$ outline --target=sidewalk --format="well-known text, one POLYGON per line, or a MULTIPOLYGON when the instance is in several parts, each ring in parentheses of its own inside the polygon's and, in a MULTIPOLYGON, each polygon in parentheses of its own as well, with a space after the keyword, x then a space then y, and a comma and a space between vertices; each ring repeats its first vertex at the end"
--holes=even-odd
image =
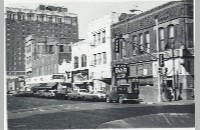
POLYGON ((195 127, 195 116, 194 114, 184 113, 157 113, 159 114, 155 114, 140 116, 134 117, 122 119, 104 123, 98 126, 97 129, 120 128, 190 128, 195 127))
POLYGON ((156 103, 152 102, 141 102, 141 104, 157 104, 170 105, 184 105, 191 104, 195 104, 195 100, 178 100, 178 101, 164 102, 154 102, 156 103))

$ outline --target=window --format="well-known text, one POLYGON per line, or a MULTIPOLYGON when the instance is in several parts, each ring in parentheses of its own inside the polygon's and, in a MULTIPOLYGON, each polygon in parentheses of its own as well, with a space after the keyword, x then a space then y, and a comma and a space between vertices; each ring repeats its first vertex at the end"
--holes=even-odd
POLYGON ((93 37, 93 42, 95 46, 96 44, 96 34, 94 34, 93 37))
POLYGON ((98 53, 98 64, 101 64, 101 59, 102 61, 101 54, 101 53, 98 53))
POLYGON ((98 45, 100 43, 101 37, 101 33, 98 33, 98 45))
POLYGON ((49 45, 49 54, 50 54, 54 53, 53 49, 53 45, 49 45))
POLYGON ((49 22, 50 22, 54 21, 52 19, 54 18, 50 17, 49 18, 49 22))
POLYGON ((30 22, 31 20, 31 14, 27 14, 27 17, 30 22))
POLYGON ((102 34, 102 43, 105 43, 106 41, 106 31, 103 31, 102 34))
POLYGON ((87 57, 84 53, 81 58, 82 63, 81 64, 82 67, 86 67, 87 65, 87 57))
POLYGON ((150 53, 150 36, 149 32, 146 32, 145 35, 145 49, 147 53, 150 53))
POLYGON ((11 14, 7 14, 7 19, 11 19, 11 14))
POLYGON ((144 45, 143 42, 144 44, 143 39, 143 34, 139 34, 139 53, 142 54, 143 54, 144 50, 144 45))
POLYGON ((164 28, 160 28, 159 31, 159 37, 160 51, 166 50, 165 49, 164 36, 164 28))
POLYGON ((22 18, 22 20, 25 20, 25 15, 23 13, 22 18))
POLYGON ((133 51, 133 55, 136 55, 137 48, 136 44, 137 46, 137 36, 133 36, 133 43, 132 47, 133 51))
POLYGON ((122 42, 122 58, 127 57, 126 54, 126 44, 123 40, 122 42))
POLYGON ((97 63, 97 58, 96 54, 93 54, 94 60, 94 65, 98 64, 97 63))
POLYGON ((169 43, 171 50, 173 48, 174 42, 174 36, 175 38, 174 31, 174 27, 175 26, 171 25, 168 27, 169 29, 168 33, 169 31, 169 36, 168 34, 169 38, 169 43))
POLYGON ((61 45, 59 47, 59 52, 64 52, 64 47, 65 46, 61 45))
POLYGON ((74 57, 74 68, 78 68, 79 66, 79 59, 76 55, 76 57, 74 57))
POLYGON ((58 23, 61 23, 62 22, 62 18, 58 18, 58 23))
POLYGON ((104 64, 107 63, 107 57, 106 52, 103 52, 103 62, 104 64))

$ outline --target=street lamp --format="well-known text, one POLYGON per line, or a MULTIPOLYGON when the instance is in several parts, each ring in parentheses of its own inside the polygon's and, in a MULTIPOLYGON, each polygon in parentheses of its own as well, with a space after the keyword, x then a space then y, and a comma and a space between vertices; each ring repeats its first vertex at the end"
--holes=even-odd
MULTIPOLYGON (((154 19, 151 15, 148 16, 155 22, 156 26, 156 45, 157 59, 157 70, 159 70, 159 66, 160 60, 159 62, 160 57, 159 59, 160 50, 159 47, 160 49, 159 42, 159 28, 158 15, 155 15, 154 19)), ((158 102, 161 102, 161 78, 159 72, 157 76, 158 76, 158 87, 157 85, 158 91, 158 98, 157 96, 158 102)), ((138 11, 143 12, 143 11, 137 9, 133 9, 128 11, 133 12, 134 12, 138 11)))

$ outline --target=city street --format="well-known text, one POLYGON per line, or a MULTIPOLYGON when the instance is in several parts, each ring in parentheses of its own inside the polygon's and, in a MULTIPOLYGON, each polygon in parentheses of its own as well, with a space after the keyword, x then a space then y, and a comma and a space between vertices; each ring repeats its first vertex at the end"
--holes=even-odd
POLYGON ((7 108, 8 112, 8 128, 11 129, 70 129, 68 128, 74 129, 109 128, 142 128, 148 128, 152 127, 159 128, 159 127, 166 128, 179 127, 177 128, 186 127, 194 127, 195 122, 194 115, 194 103, 182 102, 184 103, 177 102, 154 104, 133 104, 129 103, 125 104, 114 103, 98 102, 78 101, 68 100, 46 99, 41 98, 25 97, 20 97, 8 96, 7 100, 8 104, 7 108))

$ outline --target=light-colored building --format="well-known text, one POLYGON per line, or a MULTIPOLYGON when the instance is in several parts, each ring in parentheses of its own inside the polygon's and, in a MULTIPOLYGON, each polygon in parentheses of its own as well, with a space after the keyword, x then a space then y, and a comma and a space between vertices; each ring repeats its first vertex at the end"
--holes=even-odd
POLYGON ((59 84, 64 84, 71 86, 71 79, 70 75, 71 65, 70 60, 71 62, 71 43, 67 43, 65 39, 47 38, 43 37, 41 38, 35 38, 37 37, 31 35, 31 36, 27 37, 26 40, 26 54, 25 52, 26 58, 25 57, 26 65, 26 87, 32 88, 33 87, 37 88, 47 87, 45 88, 56 86, 55 88, 57 89, 61 89, 62 87, 63 86, 59 84))
POLYGON ((84 40, 73 44, 72 47, 72 81, 73 87, 74 89, 78 88, 91 90, 92 88, 92 81, 89 74, 90 69, 91 65, 91 44, 92 44, 91 42, 87 40, 84 40))
POLYGON ((90 67, 90 78, 93 82, 93 89, 96 90, 104 90, 105 88, 109 88, 111 84, 111 41, 110 36, 111 38, 111 31, 110 33, 111 28, 111 24, 118 22, 118 19, 120 15, 119 13, 112 13, 108 15, 106 15, 91 22, 89 24, 88 40, 92 42, 91 47, 91 53, 92 63, 90 67))

